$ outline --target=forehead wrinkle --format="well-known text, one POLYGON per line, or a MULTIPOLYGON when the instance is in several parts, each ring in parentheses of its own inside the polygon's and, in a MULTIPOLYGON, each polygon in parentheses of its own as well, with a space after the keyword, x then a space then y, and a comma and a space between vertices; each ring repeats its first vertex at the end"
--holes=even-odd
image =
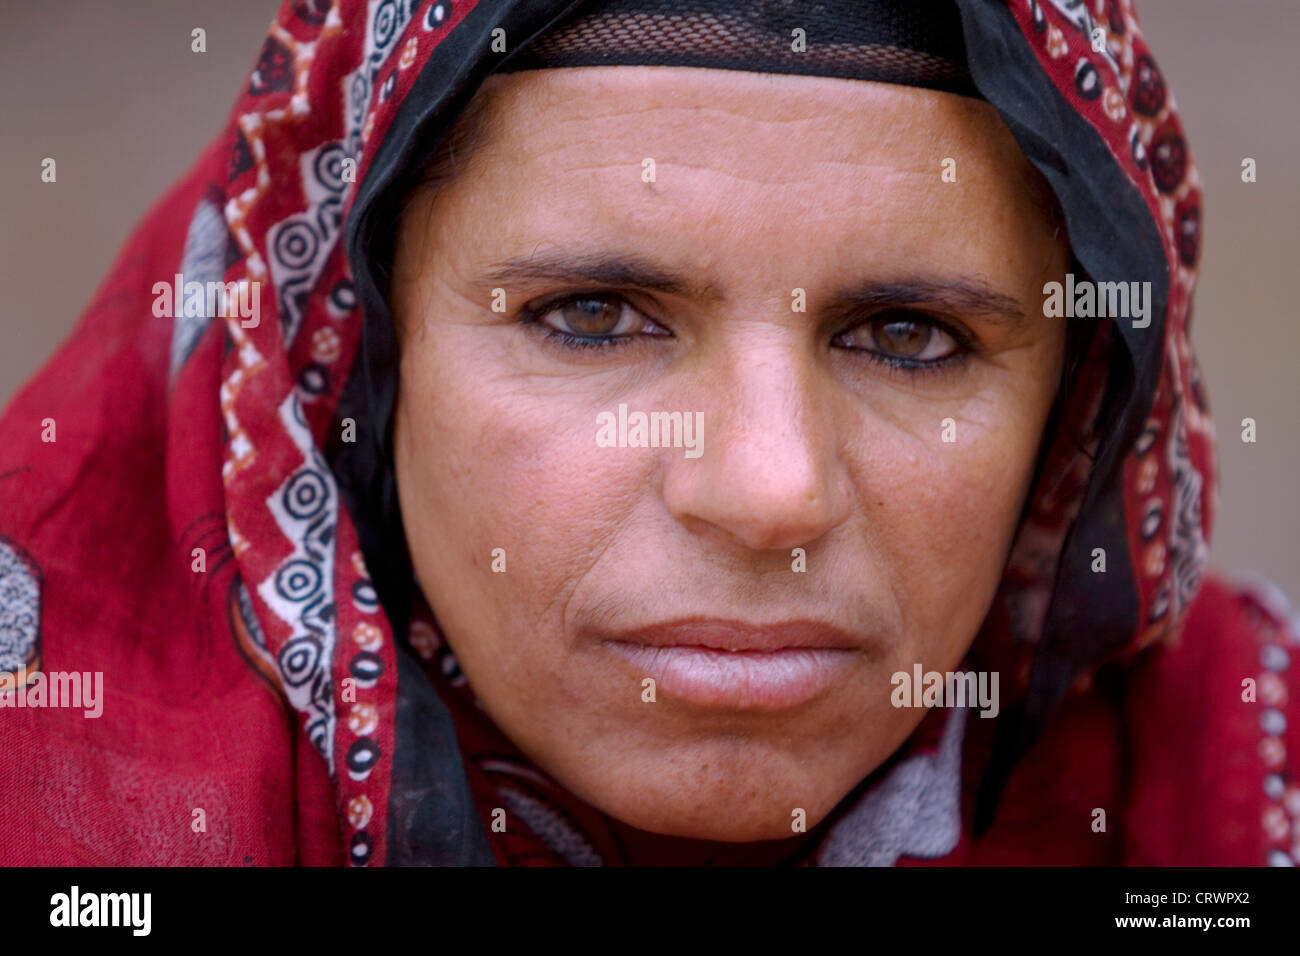
MULTIPOLYGON (((820 172, 841 167, 868 180, 874 175, 911 175, 926 186, 934 178, 936 158, 952 150, 948 140, 954 132, 983 132, 976 147, 958 151, 967 180, 984 179, 1006 160, 1004 143, 988 141, 987 104, 970 104, 947 95, 855 80, 835 79, 836 84, 852 83, 857 96, 816 96, 794 99, 794 94, 770 98, 756 96, 754 87, 712 83, 712 101, 682 105, 671 102, 629 106, 627 84, 607 81, 590 83, 571 76, 540 88, 527 86, 498 104, 502 112, 520 120, 531 135, 511 140, 509 130, 519 130, 519 122, 502 122, 494 128, 508 140, 496 154, 517 168, 556 163, 563 165, 576 152, 578 160, 564 175, 637 166, 649 155, 660 166, 701 170, 760 185, 818 184, 820 172), (786 128, 821 127, 825 135, 805 137, 797 148, 785 148, 796 139, 786 128), (775 149, 736 150, 736 142, 747 139, 778 144, 775 149), (899 120, 898 96, 909 96, 915 101, 899 120), (592 152, 613 147, 609 162, 592 161, 592 152), (536 100, 549 116, 541 126, 528 121, 537 115, 536 100), (646 130, 646 117, 660 113, 665 121, 646 130), (752 163, 767 175, 747 176, 742 168, 752 163), (673 157, 685 153, 704 162, 683 162, 673 157), (772 116, 784 107, 799 114, 790 117, 772 116), (929 132, 924 143, 918 141, 917 129, 929 132), (607 128, 594 138, 589 134, 603 125, 607 128), (878 109, 884 109, 878 122, 871 119, 878 109), (602 108, 610 96, 621 99, 602 108), (742 132, 725 127, 742 124, 742 132), (822 158, 808 155, 820 149, 822 158), (722 122, 707 122, 716 115, 722 122)), ((680 92, 681 75, 631 88, 632 96, 697 96, 709 91, 696 81, 680 92)), ((951 202, 957 189, 935 199, 951 202)), ((677 73, 701 68, 661 68, 677 73)), ((627 67, 583 68, 626 71, 627 67)), ((817 82, 824 77, 792 77, 817 82)))
MULTIPOLYGON (((900 124, 891 120, 898 111, 897 104, 859 103, 852 111, 841 104, 811 104, 823 111, 811 113, 809 102, 799 103, 800 115, 788 119, 749 115, 745 108, 772 110, 769 102, 752 103, 753 94, 738 96, 736 109, 705 103, 688 106, 660 105, 632 108, 621 102, 604 111, 593 101, 606 91, 600 89, 579 104, 581 111, 565 115, 564 105, 546 104, 547 122, 527 136, 516 138, 520 123, 505 121, 495 126, 502 151, 517 166, 548 158, 561 158, 573 150, 588 157, 593 150, 612 145, 617 151, 608 164, 639 163, 648 155, 661 165, 672 163, 671 153, 715 154, 718 167, 742 165, 751 153, 737 149, 737 142, 793 144, 795 129, 814 127, 788 154, 787 166, 826 165, 863 166, 866 157, 885 155, 898 158, 889 169, 913 169, 919 174, 930 174, 935 143, 917 144, 914 130, 928 119, 936 126, 969 125, 968 117, 952 115, 953 109, 931 109, 900 124), (665 121, 649 126, 645 120, 654 113, 662 115, 665 121), (871 118, 881 105, 886 116, 876 123, 871 118), (589 137, 592 130, 602 127, 599 137, 589 137), (716 115, 722 122, 709 122, 716 115)), ((503 114, 535 113, 521 98, 501 105, 503 114)), ((966 154, 966 160, 983 164, 997 157, 992 146, 981 146, 986 156, 966 154)), ((760 150, 754 162, 769 162, 781 152, 760 150)), ((935 141, 944 139, 943 129, 935 128, 930 135, 935 141)), ((588 164, 573 167, 577 171, 593 167, 588 164)))
MULTIPOLYGON (((936 91, 847 78, 783 75, 692 67, 645 67, 617 66, 571 68, 510 75, 511 87, 494 104, 500 112, 536 115, 540 109, 551 115, 550 130, 568 123, 628 121, 639 127, 647 113, 663 113, 685 129, 709 131, 713 125, 700 123, 714 115, 758 126, 826 126, 824 139, 842 134, 868 134, 872 142, 892 145, 896 139, 906 139, 912 126, 930 126, 934 140, 942 142, 955 132, 967 131, 986 134, 990 117, 1000 124, 995 110, 988 104, 936 91), (896 114, 893 121, 882 124, 871 123, 874 114, 881 111, 896 114)), ((496 129, 508 136, 508 124, 496 129)))
MULTIPOLYGON (((853 175, 913 175, 927 184, 938 179, 934 148, 911 141, 883 147, 879 138, 868 145, 865 134, 849 136, 837 128, 834 136, 792 145, 789 134, 757 131, 714 131, 704 136, 693 130, 665 127, 648 130, 642 127, 627 132, 606 130, 600 136, 590 137, 589 117, 574 120, 581 141, 563 137, 553 125, 542 133, 542 142, 534 135, 512 143, 506 158, 509 164, 522 167, 539 162, 563 164, 567 174, 609 169, 622 175, 630 168, 637 172, 645 158, 653 159, 657 167, 699 170, 765 183, 808 180, 810 171, 843 170, 853 175), (737 172, 749 165, 791 173, 788 178, 772 180, 750 177, 737 172)), ((991 157, 967 154, 964 158, 978 173, 991 173, 991 157)), ((641 186, 639 175, 632 185, 641 186)))

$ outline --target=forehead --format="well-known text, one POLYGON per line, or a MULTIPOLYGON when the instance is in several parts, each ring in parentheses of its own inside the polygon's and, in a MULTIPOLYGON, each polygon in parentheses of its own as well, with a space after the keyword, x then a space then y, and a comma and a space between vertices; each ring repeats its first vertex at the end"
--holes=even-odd
MULTIPOLYGON (((469 221, 493 227, 480 238, 514 243, 573 234, 606 241, 696 243, 702 252, 737 244, 802 245, 803 249, 850 245, 869 247, 902 263, 920 254, 931 260, 977 241, 991 258, 1053 246, 1055 226, 1047 187, 1025 159, 994 109, 982 101, 925 89, 855 80, 680 67, 626 66, 531 71, 490 77, 478 94, 486 99, 485 132, 464 174, 451 184, 444 212, 458 208, 469 221)), ((989 262, 966 261, 967 269, 988 266, 989 262)))

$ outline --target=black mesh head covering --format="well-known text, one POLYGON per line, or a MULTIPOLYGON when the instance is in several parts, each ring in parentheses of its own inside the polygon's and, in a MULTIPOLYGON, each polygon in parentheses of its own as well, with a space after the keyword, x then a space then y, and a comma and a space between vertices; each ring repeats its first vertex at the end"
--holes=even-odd
POLYGON ((826 0, 810 3, 782 0, 737 3, 732 0, 601 0, 580 6, 570 17, 541 35, 497 69, 497 73, 536 69, 620 65, 671 65, 846 78, 917 86, 978 97, 967 68, 960 18, 952 3, 851 0, 826 0))

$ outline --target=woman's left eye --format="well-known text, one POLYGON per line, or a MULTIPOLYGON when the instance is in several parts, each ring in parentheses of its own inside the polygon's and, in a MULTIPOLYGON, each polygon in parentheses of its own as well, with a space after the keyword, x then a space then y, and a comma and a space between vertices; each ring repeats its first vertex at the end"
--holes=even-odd
POLYGON ((889 362, 913 367, 944 363, 960 356, 963 351, 963 344, 939 322, 922 314, 901 310, 892 310, 880 314, 836 336, 835 344, 841 347, 869 352, 889 362))
POLYGON ((641 334, 668 334, 661 327, 646 318, 620 297, 607 294, 584 294, 569 297, 525 310, 524 322, 541 326, 545 332, 568 344, 593 345, 608 345, 641 334))

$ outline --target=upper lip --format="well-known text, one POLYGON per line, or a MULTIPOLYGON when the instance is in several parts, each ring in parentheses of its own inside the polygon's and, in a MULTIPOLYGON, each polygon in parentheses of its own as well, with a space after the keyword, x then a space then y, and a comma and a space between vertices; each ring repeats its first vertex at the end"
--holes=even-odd
POLYGON ((767 652, 798 648, 821 648, 862 649, 865 641, 834 625, 810 619, 790 620, 761 625, 741 621, 710 618, 685 618, 625 630, 602 632, 603 640, 657 647, 690 646, 729 651, 767 652))

